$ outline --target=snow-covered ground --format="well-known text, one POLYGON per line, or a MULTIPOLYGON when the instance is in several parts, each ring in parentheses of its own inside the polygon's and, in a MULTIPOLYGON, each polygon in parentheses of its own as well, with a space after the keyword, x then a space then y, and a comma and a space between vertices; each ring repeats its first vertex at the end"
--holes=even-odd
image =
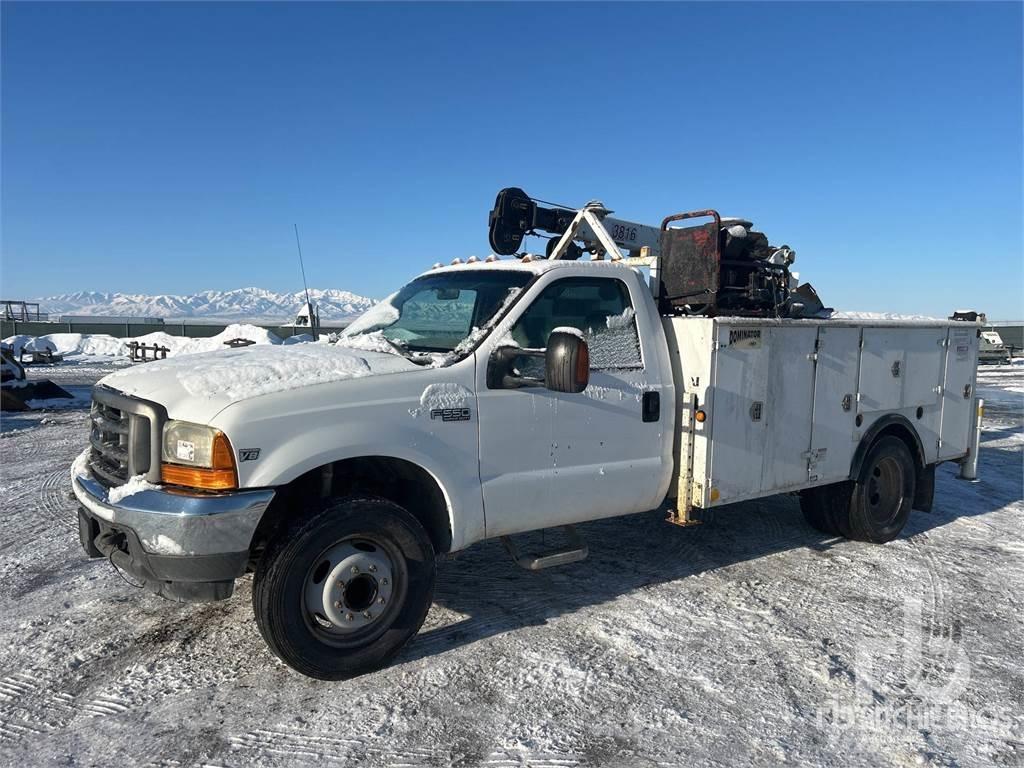
MULTIPOLYGON (((952 465, 940 467, 934 513, 914 512, 904 535, 884 547, 829 538, 807 527, 792 496, 716 509, 696 528, 674 528, 655 512, 581 526, 592 553, 584 563, 535 573, 519 570, 496 542, 481 545, 440 564, 435 604, 421 633, 390 668, 346 683, 305 680, 273 659, 251 621, 249 578, 224 604, 176 605, 129 586, 103 561, 87 560, 78 544, 67 470, 87 439, 85 406, 3 417, 0 443, 0 765, 481 765, 496 766, 816 764, 1019 765, 1024 761, 1024 428, 1024 366, 982 368, 979 388, 988 401, 979 483, 957 481, 952 465)), ((33 372, 81 392, 111 366, 81 364, 33 372)))

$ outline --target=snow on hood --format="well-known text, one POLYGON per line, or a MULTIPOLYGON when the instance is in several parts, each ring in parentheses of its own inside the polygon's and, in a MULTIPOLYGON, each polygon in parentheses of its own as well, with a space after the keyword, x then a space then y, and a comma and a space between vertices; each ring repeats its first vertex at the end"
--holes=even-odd
POLYGON ((134 366, 105 376, 98 384, 163 404, 175 418, 175 406, 186 407, 194 419, 208 419, 228 405, 246 399, 307 386, 415 369, 415 365, 397 355, 348 349, 326 344, 259 346, 186 355, 134 366))

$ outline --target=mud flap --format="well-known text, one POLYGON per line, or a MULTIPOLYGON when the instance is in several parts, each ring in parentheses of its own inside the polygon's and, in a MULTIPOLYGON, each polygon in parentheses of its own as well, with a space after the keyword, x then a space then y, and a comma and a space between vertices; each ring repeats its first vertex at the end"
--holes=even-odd
POLYGON ((931 464, 921 469, 917 472, 915 495, 913 509, 925 512, 931 512, 933 503, 935 484, 935 474, 936 464, 931 464))

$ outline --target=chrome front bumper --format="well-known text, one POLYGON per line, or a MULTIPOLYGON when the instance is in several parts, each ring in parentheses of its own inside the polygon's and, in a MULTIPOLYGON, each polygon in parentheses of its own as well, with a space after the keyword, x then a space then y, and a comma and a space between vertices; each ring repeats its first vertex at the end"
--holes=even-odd
POLYGON ((109 503, 107 488, 87 475, 72 475, 73 491, 80 504, 92 515, 110 524, 131 529, 137 536, 143 550, 150 555, 188 557, 244 552, 248 550, 258 523, 274 496, 274 490, 244 490, 222 495, 187 495, 159 490, 145 490, 126 497, 115 504, 109 503))

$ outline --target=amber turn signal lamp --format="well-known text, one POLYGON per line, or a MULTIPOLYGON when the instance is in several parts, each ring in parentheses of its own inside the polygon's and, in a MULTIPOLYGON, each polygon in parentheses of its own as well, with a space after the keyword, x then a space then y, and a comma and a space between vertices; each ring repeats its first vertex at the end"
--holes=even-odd
POLYGON ((587 344, 583 343, 580 347, 576 362, 575 378, 578 384, 582 384, 582 388, 585 388, 589 381, 590 364, 589 357, 589 349, 587 344))
POLYGON ((219 432, 214 436, 212 451, 212 468, 196 467, 167 463, 161 465, 161 478, 163 483, 205 490, 229 490, 237 488, 237 477, 232 448, 226 436, 219 432))
POLYGON ((706 420, 706 415, 705 411, 701 410, 697 410, 695 414, 695 420, 699 423, 704 423, 706 420))

